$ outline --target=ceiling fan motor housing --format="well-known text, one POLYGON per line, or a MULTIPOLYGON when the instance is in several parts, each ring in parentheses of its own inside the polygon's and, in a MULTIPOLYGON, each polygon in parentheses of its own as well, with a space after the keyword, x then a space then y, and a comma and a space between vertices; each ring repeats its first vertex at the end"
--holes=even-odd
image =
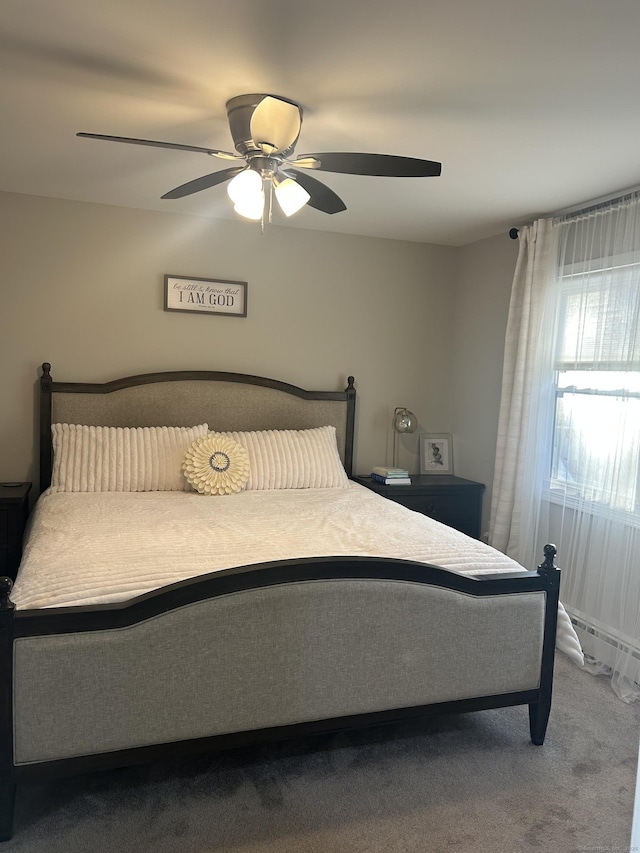
MULTIPOLYGON (((265 98, 271 98, 280 102, 292 105, 298 110, 301 126, 303 109, 292 100, 278 96, 261 93, 256 94, 246 94, 232 98, 226 104, 229 126, 236 150, 243 156, 256 152, 264 154, 264 149, 259 146, 253 138, 251 128, 251 121, 255 111, 265 98)), ((283 158, 292 153, 297 140, 297 136, 292 145, 284 150, 278 151, 279 155, 283 158)), ((270 140, 257 140, 261 142, 270 142, 270 140)))

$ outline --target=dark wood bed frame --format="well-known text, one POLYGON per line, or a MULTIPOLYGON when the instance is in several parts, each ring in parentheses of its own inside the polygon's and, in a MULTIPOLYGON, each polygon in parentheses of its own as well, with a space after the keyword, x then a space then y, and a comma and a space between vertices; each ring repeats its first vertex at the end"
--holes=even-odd
MULTIPOLYGON (((477 577, 462 576, 433 566, 402 560, 363 557, 298 559, 230 569, 183 581, 117 604, 16 611, 10 596, 13 581, 6 577, 0 579, 0 841, 11 837, 16 784, 24 780, 117 767, 219 749, 225 749, 351 728, 395 722, 404 719, 528 704, 531 740, 540 746, 544 740, 551 704, 560 573, 554 562, 556 547, 547 544, 539 571, 477 577), (471 596, 493 596, 542 590, 546 595, 543 647, 539 685, 537 689, 350 716, 160 744, 98 754, 15 766, 13 755, 13 643, 16 638, 95 631, 128 626, 188 604, 250 588, 331 578, 404 580, 463 592, 471 596)), ((260 385, 308 399, 343 400, 347 407, 347 432, 344 461, 348 475, 352 474, 354 424, 356 394, 352 376, 345 392, 311 392, 273 380, 240 374, 203 371, 144 374, 102 384, 52 382, 49 363, 44 363, 41 381, 41 491, 50 484, 52 461, 51 436, 51 396, 57 392, 107 394, 116 389, 175 379, 200 380, 210 379, 260 385)))

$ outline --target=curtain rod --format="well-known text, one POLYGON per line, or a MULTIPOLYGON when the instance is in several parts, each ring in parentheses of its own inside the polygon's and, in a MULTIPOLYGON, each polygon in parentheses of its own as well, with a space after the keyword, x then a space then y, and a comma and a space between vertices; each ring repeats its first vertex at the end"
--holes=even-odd
MULTIPOLYGON (((599 206, 605 203, 621 199, 628 195, 640 191, 640 185, 627 189, 618 191, 556 211, 546 215, 551 218, 568 215, 574 213, 578 214, 599 206)), ((518 239, 519 227, 512 227, 508 232, 508 236, 513 240, 518 239)))

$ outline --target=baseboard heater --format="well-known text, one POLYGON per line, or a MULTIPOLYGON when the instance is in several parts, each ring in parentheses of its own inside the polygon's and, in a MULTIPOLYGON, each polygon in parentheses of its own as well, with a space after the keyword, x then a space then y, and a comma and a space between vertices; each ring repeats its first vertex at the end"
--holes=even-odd
MULTIPOLYGON (((569 612, 571 621, 578 633, 582 644, 586 663, 596 663, 596 658, 590 653, 589 644, 589 638, 592 637, 605 643, 612 648, 610 656, 601 653, 606 650, 600 649, 599 657, 604 659, 599 661, 615 671, 615 652, 621 652, 640 662, 640 648, 633 643, 630 638, 619 636, 569 612)), ((640 687, 640 683, 634 682, 635 686, 640 687)))

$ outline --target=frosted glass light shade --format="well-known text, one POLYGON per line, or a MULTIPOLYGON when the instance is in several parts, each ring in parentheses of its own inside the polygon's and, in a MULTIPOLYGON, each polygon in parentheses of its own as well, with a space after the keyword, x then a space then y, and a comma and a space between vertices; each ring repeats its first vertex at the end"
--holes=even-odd
POLYGON ((229 198, 236 204, 245 200, 256 197, 262 190, 262 180, 259 174, 255 171, 251 169, 247 169, 236 176, 228 183, 227 191, 229 198))
POLYGON ((251 169, 247 169, 234 177, 228 185, 227 192, 234 204, 234 210, 245 218, 257 220, 262 218, 264 207, 264 195, 262 178, 257 172, 251 169))
POLYGON ((289 177, 275 185, 275 193, 278 203, 284 214, 288 217, 300 210, 310 199, 310 194, 298 183, 289 177))
POLYGON ((261 190, 260 194, 254 198, 242 200, 234 204, 234 209, 239 215, 252 220, 260 220, 263 214, 265 201, 264 194, 261 190))

